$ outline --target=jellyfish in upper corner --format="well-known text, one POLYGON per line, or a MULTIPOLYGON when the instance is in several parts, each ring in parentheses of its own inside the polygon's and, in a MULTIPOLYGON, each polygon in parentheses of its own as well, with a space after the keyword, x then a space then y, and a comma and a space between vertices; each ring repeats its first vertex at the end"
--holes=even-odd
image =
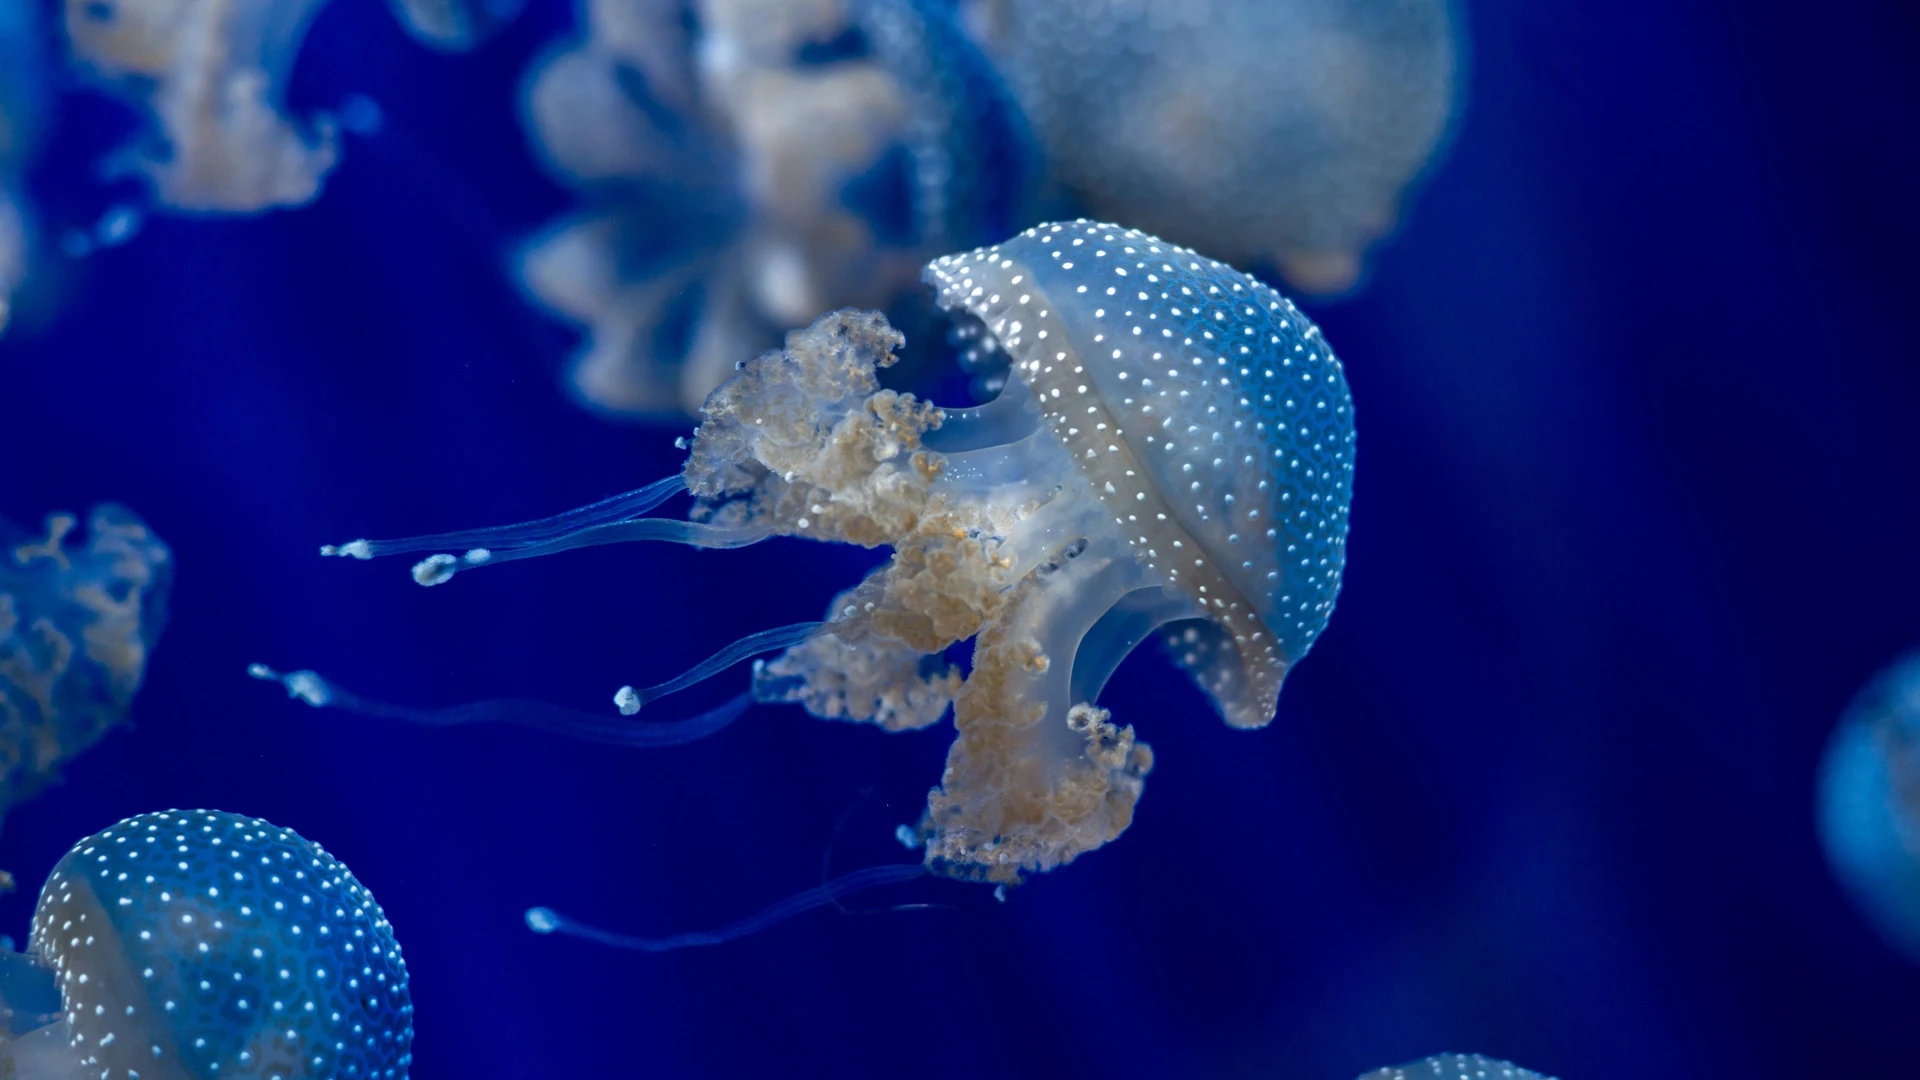
MULTIPOLYGON (((64 0, 64 30, 72 62, 85 79, 148 116, 147 129, 101 164, 106 177, 133 176, 145 182, 158 209, 185 214, 244 215, 304 205, 317 197, 327 176, 339 161, 341 129, 353 119, 327 112, 300 118, 287 112, 284 87, 306 33, 327 0, 64 0)), ((415 35, 447 48, 464 47, 484 36, 481 29, 511 16, 515 5, 497 0, 394 0, 396 13, 415 35)), ((136 219, 119 213, 102 222, 103 241, 114 242, 107 222, 119 222, 123 234, 136 219)))
POLYGON ((123 507, 102 504, 88 517, 84 547, 70 542, 78 519, 68 514, 51 514, 45 538, 35 538, 0 520, 0 813, 57 779, 60 764, 91 747, 126 718, 164 624, 173 571, 169 548, 138 518, 123 507))
POLYGON ((910 290, 926 258, 1008 235, 1024 221, 1034 178, 1025 123, 996 74, 941 0, 584 0, 580 37, 543 57, 528 77, 524 116, 535 151, 557 178, 580 191, 583 207, 544 230, 515 255, 516 273, 536 302, 581 328, 585 339, 570 368, 570 389, 588 407, 622 416, 690 415, 740 358, 776 344, 781 333, 839 305, 888 307, 910 290))
MULTIPOLYGON (((822 621, 753 634, 687 674, 643 689, 622 688, 614 700, 625 715, 759 651, 784 650, 754 667, 754 699, 799 704, 816 716, 900 731, 930 727, 951 711, 958 734, 914 837, 929 871, 965 880, 1012 884, 1102 846, 1128 827, 1154 759, 1148 745, 1098 701, 1109 676, 1138 643, 1158 637, 1233 728, 1260 728, 1274 719, 1282 682, 1327 626, 1342 579, 1354 467, 1353 409, 1343 369, 1315 325, 1278 292, 1228 266, 1138 231, 1085 221, 1036 227, 1000 245, 934 260, 925 271, 938 304, 1006 369, 1000 396, 982 406, 948 409, 878 384, 904 338, 878 312, 839 311, 788 337, 786 347, 747 361, 707 399, 682 475, 543 522, 403 541, 355 541, 327 551, 360 558, 439 549, 414 567, 415 580, 433 586, 468 570, 594 543, 647 539, 730 549, 778 535, 892 550, 891 559, 832 601, 822 621), (643 516, 681 486, 696 498, 689 521, 643 516), (946 649, 974 639, 966 676, 942 659, 946 649)), ((258 668, 310 703, 391 715, 397 710, 342 694, 311 671, 285 676, 258 668)), ((432 723, 483 717, 486 705, 412 715, 432 723)))
POLYGON ((1092 213, 1130 223, 1235 262, 1276 266, 1295 288, 1315 293, 1343 293, 1360 280, 1368 248, 1393 229, 1410 186, 1434 156, 1448 129, 1461 72, 1459 29, 1449 0, 1194 0, 1173 6, 1153 0, 968 0, 973 24, 1003 69, 1045 146, 1050 175, 1092 213))
POLYGON ((1865 917, 1895 949, 1920 963, 1920 650, 1905 656, 1879 674, 1853 701, 1830 740, 1819 774, 1818 827, 1831 865, 1865 917))
POLYGON ((409 33, 422 43, 444 51, 463 51, 478 46, 516 17, 525 4, 525 0, 389 0, 392 11, 409 33))
POLYGON ((4 332, 10 320, 14 295, 26 280, 32 235, 24 191, 24 173, 42 138, 47 100, 42 37, 37 6, 31 3, 0 4, 0 332, 4 332))
POLYGON ((0 1038, 0 1075, 27 1080, 346 1080, 405 1080, 411 1064, 412 1006, 406 966, 391 925, 373 896, 340 861, 288 828, 218 810, 152 812, 123 820, 79 842, 54 868, 39 896, 27 953, 0 953, 0 1001, 6 1024, 0 1038))
POLYGON ((1480 1055, 1442 1054, 1403 1066, 1382 1068, 1366 1074, 1358 1080, 1552 1080, 1542 1074, 1509 1063, 1480 1055))

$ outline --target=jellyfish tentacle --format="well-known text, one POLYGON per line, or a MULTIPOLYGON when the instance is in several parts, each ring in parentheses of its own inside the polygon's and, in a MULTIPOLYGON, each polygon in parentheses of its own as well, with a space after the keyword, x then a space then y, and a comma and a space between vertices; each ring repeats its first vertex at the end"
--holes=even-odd
POLYGON ((755 702, 752 693, 743 693, 710 710, 682 720, 637 722, 521 698, 488 700, 435 709, 409 707, 374 701, 348 691, 313 671, 301 670, 283 674, 264 664, 252 664, 247 671, 253 678, 280 683, 290 695, 315 708, 333 708, 367 717, 435 727, 450 727, 481 723, 508 723, 594 743, 639 749, 650 749, 682 745, 712 736, 737 720, 755 702))
POLYGON ((818 632, 826 623, 817 621, 777 627, 748 635, 728 645, 705 660, 672 679, 638 690, 630 685, 622 686, 613 698, 622 715, 631 716, 639 712, 646 703, 693 686, 746 659, 763 653, 780 651, 801 643, 818 632))
POLYGON ((390 540, 360 539, 321 547, 322 556, 367 559, 426 551, 436 552, 415 564, 411 573, 418 584, 430 586, 444 583, 461 570, 546 555, 589 546, 642 541, 669 542, 708 548, 745 547, 767 537, 771 531, 751 526, 727 526, 642 516, 686 488, 682 477, 676 474, 624 493, 548 517, 517 524, 390 540), (465 549, 462 554, 451 554, 446 549, 465 549))
POLYGON ((385 541, 358 540, 338 545, 326 545, 320 550, 323 555, 363 559, 441 549, 484 546, 501 551, 548 543, 591 527, 629 521, 652 510, 685 489, 678 473, 640 487, 550 516, 511 525, 482 528, 385 541))
POLYGON ((417 584, 430 587, 448 581, 461 570, 543 556, 585 547, 634 542, 667 542, 702 548, 725 549, 749 546, 773 535, 773 530, 756 526, 718 525, 664 518, 644 518, 589 527, 547 542, 501 551, 479 546, 459 555, 439 552, 414 564, 411 574, 417 584))
POLYGON ((743 937, 810 910, 836 902, 854 893, 915 879, 928 873, 924 866, 917 864, 884 864, 855 871, 779 901, 760 912, 712 931, 694 931, 653 938, 623 934, 594 927, 540 906, 529 909, 525 917, 530 929, 539 934, 564 934, 617 948, 648 952, 666 952, 691 947, 717 945, 743 937))

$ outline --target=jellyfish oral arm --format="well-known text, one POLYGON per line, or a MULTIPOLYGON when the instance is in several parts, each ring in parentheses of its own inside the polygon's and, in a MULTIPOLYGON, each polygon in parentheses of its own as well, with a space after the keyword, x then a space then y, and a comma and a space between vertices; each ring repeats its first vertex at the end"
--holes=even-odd
POLYGON ((444 583, 462 570, 557 553, 583 547, 642 541, 668 542, 708 548, 730 548, 751 545, 771 535, 767 529, 719 526, 668 518, 650 518, 643 516, 684 489, 683 479, 677 474, 637 489, 549 517, 512 525, 382 541, 360 539, 321 547, 322 556, 368 559, 407 553, 435 552, 412 567, 414 580, 425 587, 444 583))
POLYGON ((529 908, 525 916, 529 928, 539 934, 563 934, 617 948, 648 952, 663 952, 692 947, 716 945, 747 936, 799 914, 835 902, 857 892, 916 879, 927 873, 920 864, 894 864, 872 867, 853 872, 787 898, 755 914, 715 930, 689 932, 654 938, 639 937, 596 928, 542 907, 529 908))
POLYGON ((436 727, 447 727, 486 723, 506 723, 605 745, 647 749, 681 745, 703 739, 725 729, 755 703, 752 693, 742 693, 713 709, 679 721, 635 721, 571 709, 538 701, 506 699, 475 702, 438 709, 413 708, 369 700, 342 688, 309 669, 282 673, 263 664, 252 664, 247 671, 251 677, 281 684, 291 696, 315 708, 332 708, 372 718, 436 727))
POLYGON ((656 685, 637 690, 630 685, 621 687, 613 698, 622 715, 633 716, 647 703, 695 685, 744 660, 760 654, 783 650, 799 644, 820 631, 827 624, 820 622, 808 622, 779 627, 751 634, 727 646, 704 661, 678 676, 656 685))

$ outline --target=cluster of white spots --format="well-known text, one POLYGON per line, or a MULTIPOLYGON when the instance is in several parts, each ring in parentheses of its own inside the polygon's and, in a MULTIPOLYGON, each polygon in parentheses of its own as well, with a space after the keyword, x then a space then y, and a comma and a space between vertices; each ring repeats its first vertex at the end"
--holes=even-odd
POLYGON ((35 913, 31 948, 59 980, 71 1047, 98 1080, 137 1080, 141 1077, 403 1080, 411 1063, 412 1009, 404 960, 379 904, 342 864, 290 830, 234 814, 205 810, 160 812, 127 819, 78 843, 48 877, 35 913))
POLYGON ((1383 1068, 1366 1074, 1359 1080, 1551 1080, 1543 1075, 1506 1062, 1479 1055, 1443 1054, 1404 1066, 1383 1068))
MULTIPOLYGON (((1265 667, 1274 694, 1286 667, 1304 655, 1330 617, 1344 565, 1354 450, 1352 405, 1341 366, 1311 322, 1280 294, 1231 268, 1138 231, 1082 221, 1039 226, 1001 245, 936 260, 927 271, 942 306, 979 318, 1013 360, 1013 372, 1031 386, 1053 431, 1107 504, 1138 558, 1164 580, 1188 590, 1229 635, 1245 665, 1265 667)), ((1272 714, 1268 699, 1264 715, 1228 713, 1236 723, 1264 723, 1272 714)))

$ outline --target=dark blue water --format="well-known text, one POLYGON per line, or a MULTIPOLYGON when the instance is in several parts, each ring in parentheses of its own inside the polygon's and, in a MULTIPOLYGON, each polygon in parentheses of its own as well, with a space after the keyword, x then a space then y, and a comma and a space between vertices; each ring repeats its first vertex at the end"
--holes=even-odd
MULTIPOLYGON (((1107 698, 1159 753, 1135 825, 1119 842, 996 903, 978 890, 930 880, 871 894, 722 948, 636 956, 526 933, 520 913, 540 903, 639 934, 714 927, 833 873, 904 856, 888 834, 917 816, 946 751, 940 733, 893 736, 765 707, 708 742, 651 753, 614 752, 503 728, 424 731, 303 709, 243 673, 248 661, 317 668, 361 692, 415 705, 519 695, 601 709, 614 687, 676 671, 747 631, 810 619, 876 557, 781 540, 736 553, 645 547, 588 550, 417 589, 400 565, 320 561, 316 544, 525 519, 638 485, 679 467, 670 431, 615 426, 581 413, 554 386, 570 337, 528 309, 502 275, 503 246, 568 204, 531 166, 512 104, 521 70, 570 15, 546 0, 479 54, 444 58, 415 47, 372 0, 340 0, 321 16, 294 80, 294 104, 323 105, 358 90, 382 103, 388 130, 357 142, 316 206, 245 222, 154 221, 134 243, 77 265, 48 324, 0 343, 0 514, 20 520, 113 498, 135 507, 176 550, 174 615, 127 730, 74 763, 63 786, 8 814, 0 859, 27 887, 0 902, 0 930, 23 934, 37 883, 77 837, 138 811, 205 806, 265 817, 326 845, 379 895, 414 975, 416 1077, 1071 1075, 1328 1078, 1452 1048, 1497 1054, 1565 1077, 1894 1076, 1920 1058, 1920 971, 1878 941, 1830 878, 1812 828, 1813 777, 1824 740, 1854 690, 1920 636, 1920 360, 1911 326, 1920 246, 1920 26, 1907 4, 1629 0, 1603 5, 1473 4, 1470 98, 1453 148, 1359 299, 1313 309, 1348 367, 1361 435, 1347 584, 1334 619, 1266 731, 1235 732, 1151 649, 1123 667, 1107 698)), ((69 96, 34 187, 56 227, 98 212, 87 166, 121 123, 113 106, 69 96)))

